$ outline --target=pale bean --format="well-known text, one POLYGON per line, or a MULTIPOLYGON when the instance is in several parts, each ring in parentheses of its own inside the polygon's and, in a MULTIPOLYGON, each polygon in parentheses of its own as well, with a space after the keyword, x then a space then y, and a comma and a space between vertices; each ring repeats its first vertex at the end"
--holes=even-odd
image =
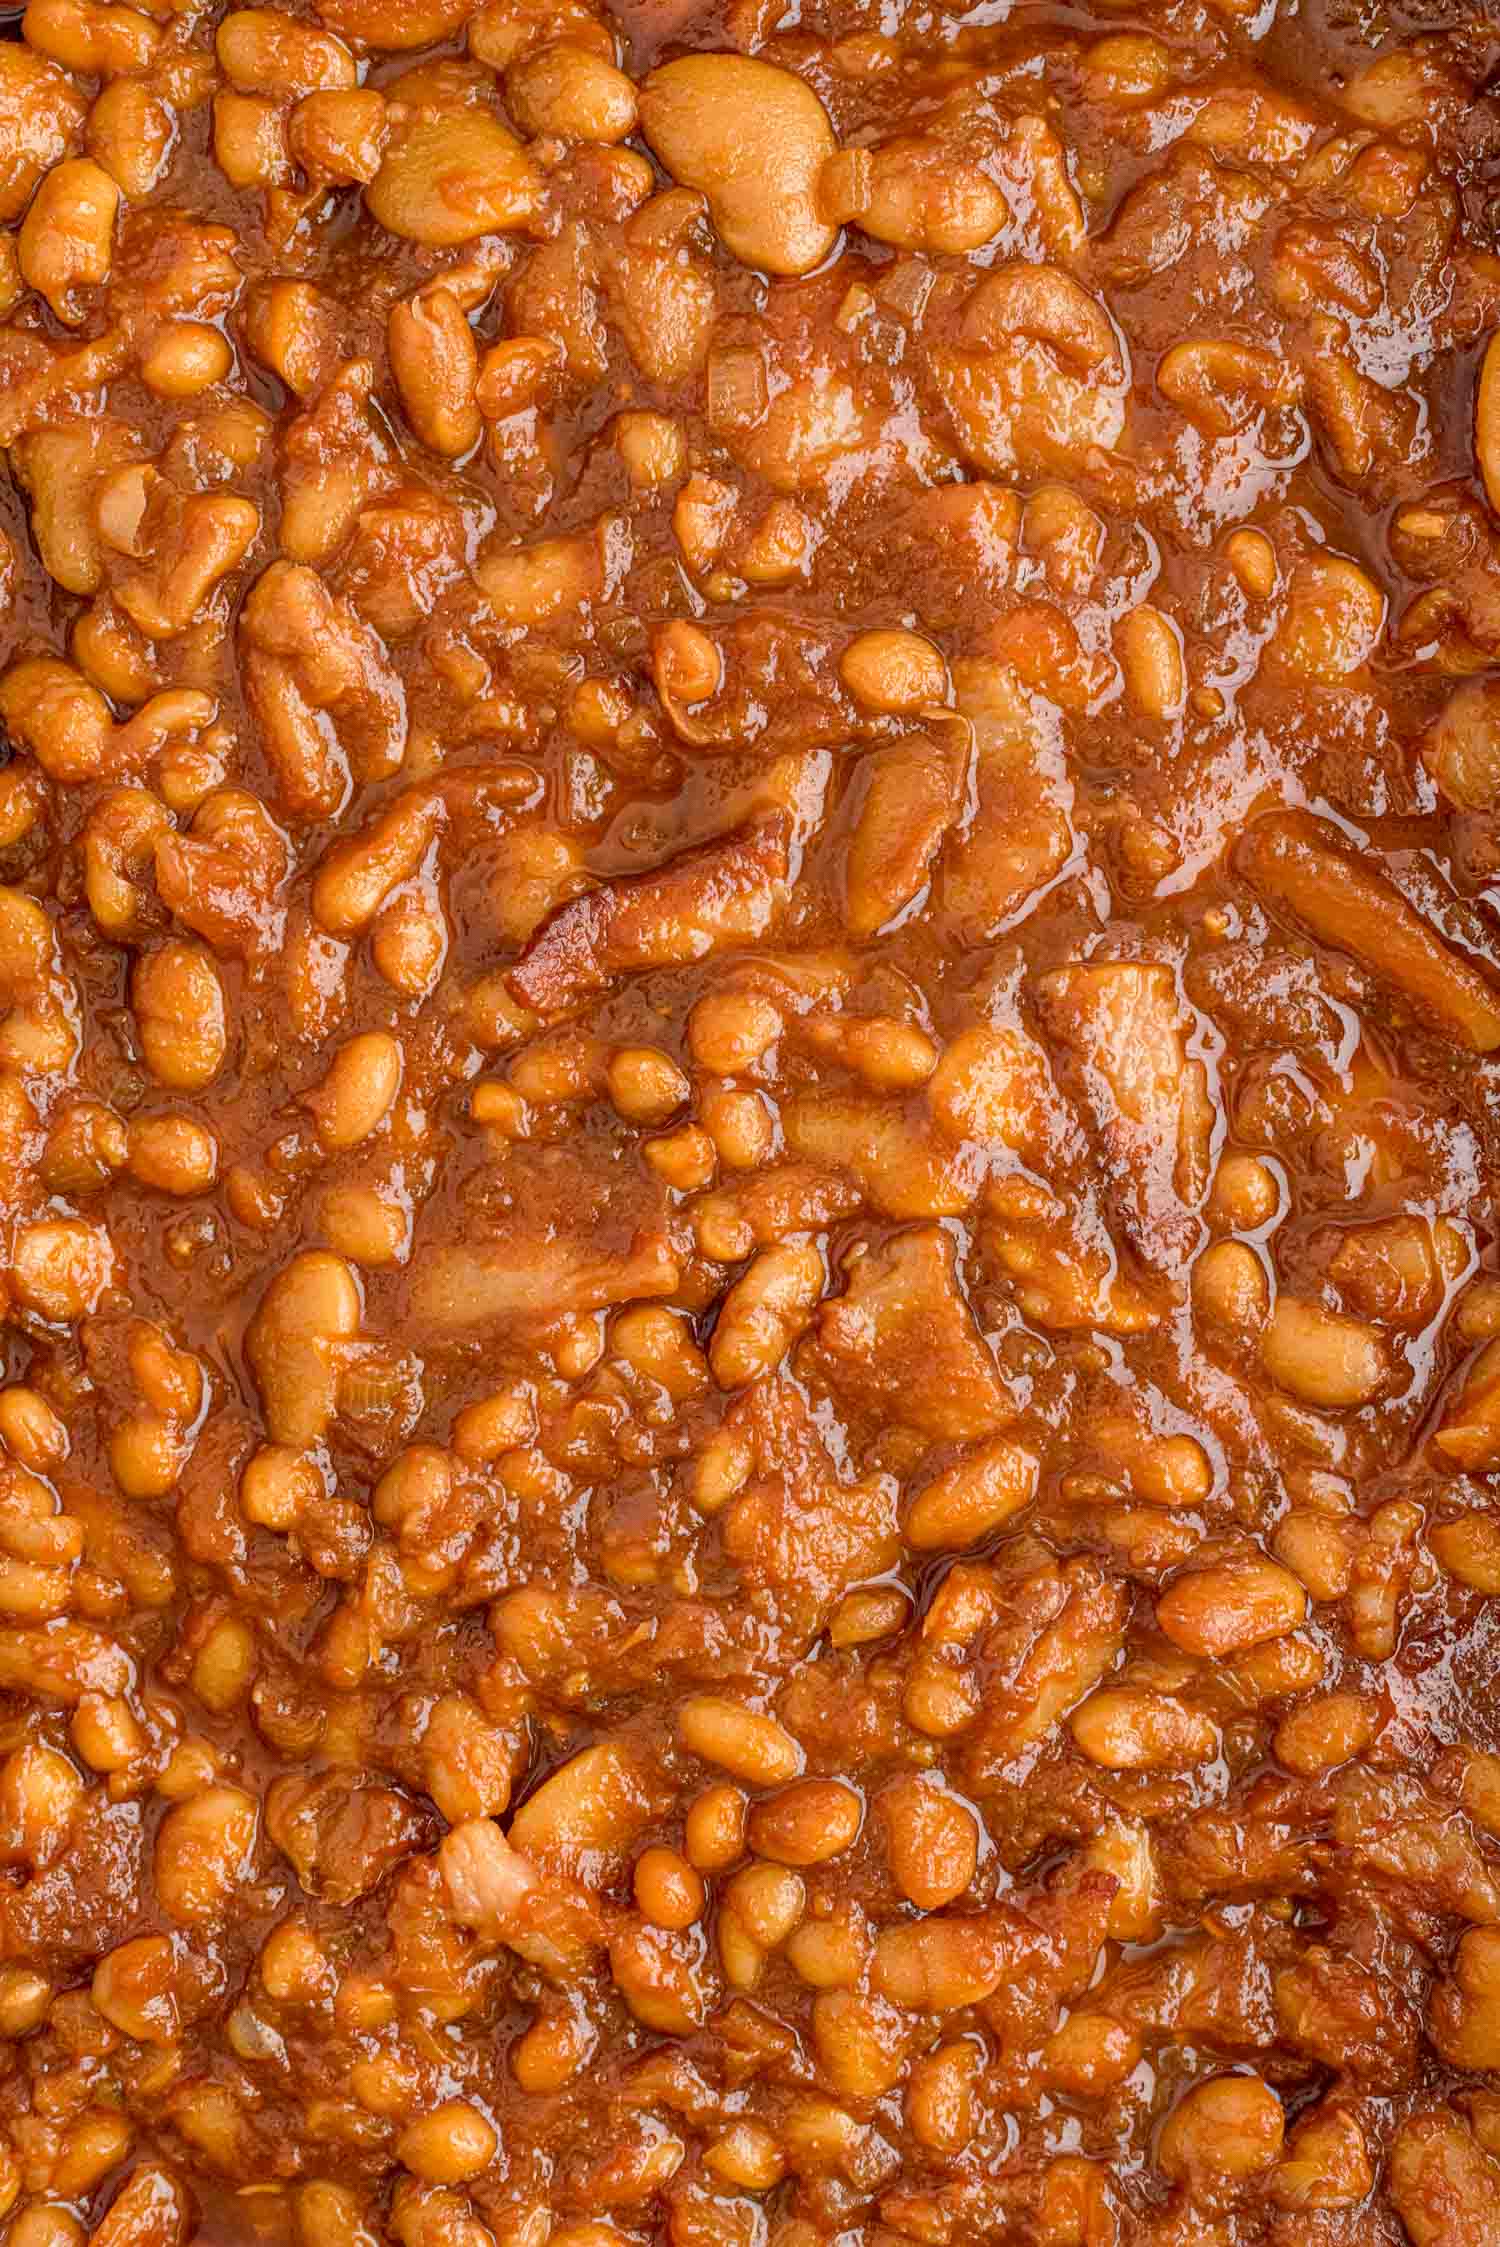
POLYGON ((745 1708, 741 1703, 717 1695, 696 1695, 684 1702, 678 1714, 678 1734, 689 1752, 724 1769, 747 1784, 766 1787, 786 1784, 802 1771, 803 1751, 790 1733, 773 1718, 745 1708))
POLYGON ((702 1916, 707 1891, 700 1871, 677 1852, 661 1846, 646 1849, 637 1860, 633 1872, 633 1888, 638 1908, 654 1924, 671 1929, 685 1929, 702 1916))
POLYGON ((1195 1318, 1206 1326, 1212 1336, 1216 1331, 1228 1339, 1239 1341, 1258 1332, 1268 1315, 1270 1292, 1265 1267, 1253 1249, 1243 1242, 1216 1242, 1204 1250, 1193 1267, 1191 1285, 1195 1318))
POLYGON ((1210 1196, 1209 1215, 1218 1223, 1249 1232, 1267 1225, 1276 1214, 1281 1202, 1280 1188, 1274 1172, 1260 1157, 1232 1150, 1220 1159, 1210 1196))
POLYGON ((979 1829, 972 1810, 933 1781, 915 1776, 895 1781, 881 1792, 876 1808, 886 1833, 887 1855, 893 1881, 904 1896, 924 1912, 938 1910, 964 1893, 974 1878, 978 1860, 979 1829))
POLYGON ((229 343, 219 330, 203 322, 177 321, 160 331, 141 361, 141 377, 147 388, 162 399, 189 398, 226 379, 234 359, 229 343))
MULTIPOLYGON (((733 1980, 738 1947, 742 1942, 761 1955, 777 1948, 801 1921, 806 1903, 806 1885, 795 1871, 772 1864, 750 1865, 735 1873, 722 1889, 719 1928, 720 1945, 733 1980)), ((743 1967, 758 1974, 759 1959, 743 1958, 743 1967)))
POLYGON ((0 1766, 0 1828, 13 1838, 34 1869, 44 1867, 62 1850, 84 1797, 84 1784, 73 1764, 61 1752, 33 1741, 16 1748, 0 1766))
POLYGON ((9 1278, 17 1299, 25 1308, 55 1323, 69 1323, 97 1309, 115 1271, 114 1245, 106 1228, 78 1219, 57 1219, 25 1225, 16 1230, 9 1278))
POLYGON ((1275 550, 1270 540, 1263 532, 1247 528, 1234 531, 1225 543, 1225 556, 1245 593, 1254 599, 1265 600, 1274 591, 1278 574, 1275 550))
POLYGON ((1211 1719, 1164 1695, 1123 1687, 1099 1690, 1074 1711, 1068 1721, 1075 1742, 1090 1761, 1112 1770, 1189 1769, 1210 1759, 1217 1751, 1219 1735, 1211 1719))
POLYGON ((983 2055, 977 2043, 957 2040, 944 2043, 914 2063, 906 2100, 906 2115, 909 2128, 920 2144, 944 2155, 961 2154, 974 2133, 974 2085, 983 2065, 983 2055))
POLYGON ((1216 1658, 1237 1653, 1295 1630, 1305 1619, 1308 1597, 1294 1574, 1257 1552, 1247 1552, 1183 1572, 1163 1593, 1155 1606, 1157 1623, 1173 1644, 1191 1654, 1216 1658))
POLYGON ((833 245, 838 230, 821 216, 818 200, 819 174, 836 147, 832 128, 818 95, 795 74, 746 55, 699 52, 659 66, 645 80, 640 97, 642 130, 651 149, 676 180, 707 195, 716 228, 728 249, 742 262, 774 274, 801 274, 820 263, 833 245))
POLYGON ((466 2182, 480 2175, 494 2159, 499 2143, 495 2129, 479 2109, 468 2101, 449 2100, 409 2124, 396 2143, 396 2155, 403 2166, 427 2184, 450 2185, 466 2182))
POLYGON ((1172 346, 1157 366, 1156 381, 1161 393, 1209 437, 1225 437, 1246 426, 1258 412, 1295 403, 1303 382, 1298 368, 1267 350, 1221 338, 1197 338, 1172 346))
POLYGON ((175 1991, 176 1968, 172 1940, 164 1935, 143 1936, 116 1947, 101 1960, 94 1973, 90 1993, 93 2006, 121 2034, 141 2042, 170 2045, 180 2030, 180 2014, 175 1991))
POLYGON ((1036 1492, 1039 1464, 1033 1452, 1001 1436, 945 1470, 915 1495, 904 1529, 907 1542, 917 1551, 958 1550, 987 1536, 1028 1503, 1036 1492))
POLYGON ((255 1797, 238 1788, 219 1785, 204 1788, 170 1810, 160 1826, 155 1843, 154 1874, 158 1899, 170 1918, 185 1926, 206 1927, 222 1921, 230 1913, 236 1893, 248 1880, 259 1831, 259 1808, 255 1797))
POLYGON ((611 1054, 607 1068, 607 1080, 611 1101, 619 1113, 630 1121, 648 1125, 664 1124, 686 1101, 692 1092, 689 1080, 669 1055, 654 1047, 619 1047, 611 1054))
POLYGON ((634 488, 645 492, 671 482, 683 473, 687 457, 687 444, 681 425, 660 413, 630 410, 617 416, 613 425, 614 440, 634 488))
POLYGON ((850 642, 840 657, 839 670, 843 684, 858 703, 880 714, 908 713, 950 700, 949 671, 939 651, 927 640, 908 630, 885 629, 863 632, 850 642))
POLYGON ((751 1809, 747 1828, 750 1848, 757 1855, 783 1865, 805 1867, 821 1864, 844 1853, 858 1836, 864 1809, 856 1790, 837 1780, 805 1779, 751 1809))
POLYGON ((320 88, 353 88, 358 75, 352 54, 337 37, 275 8, 254 7, 232 11, 221 20, 215 38, 216 55, 228 81, 241 93, 306 94, 320 88))
POLYGON ((138 1118, 131 1127, 128 1166, 133 1177, 150 1188, 177 1196, 191 1196, 208 1191, 217 1179, 219 1146, 210 1128, 187 1114, 138 1118))
POLYGON ((1330 1692, 1302 1702, 1281 1718, 1272 1740, 1277 1759, 1289 1769, 1305 1776, 1336 1767, 1361 1753, 1368 1746, 1378 1728, 1375 1708, 1364 1696, 1351 1692, 1330 1692))
MULTIPOLYGON (((124 196, 133 200, 145 199, 158 184, 171 156, 177 130, 172 110, 153 87, 136 78, 121 78, 104 85, 90 109, 86 142, 90 154, 114 180, 124 196)), ((129 11, 138 24, 146 20, 129 11)))
POLYGON ((505 75, 506 106, 523 132, 603 144, 619 142, 635 130, 638 112, 635 87, 625 73, 591 49, 564 38, 532 49, 518 60, 505 75))
MULTIPOLYGON (((492 233, 522 228, 534 216, 540 193, 540 177, 522 145, 489 110, 466 106, 449 111, 415 108, 395 122, 377 175, 366 190, 366 208, 391 233, 430 247, 458 247, 492 233)), ((385 91, 398 101, 401 82, 398 78, 385 91)))
POLYGON ((1117 34, 1097 39, 1088 47, 1085 62, 1085 81, 1090 97, 1121 105, 1146 102, 1161 96, 1171 79, 1172 54, 1159 40, 1140 34, 1117 34))
POLYGON ((715 1380, 725 1389, 743 1387, 774 1369, 810 1324, 827 1282, 822 1253, 815 1245, 788 1243, 762 1250, 725 1298, 708 1352, 715 1380))
POLYGON ((720 1871, 735 1863, 745 1853, 748 1804, 739 1788, 721 1783, 704 1790, 689 1807, 684 1826, 684 1851, 692 1866, 704 1872, 720 1871))
POLYGON ((404 1059, 400 1043, 387 1032, 367 1032, 351 1039, 340 1048, 320 1086, 302 1098, 314 1117, 320 1139, 330 1151, 342 1152, 360 1144, 377 1130, 391 1110, 401 1086, 404 1059))
POLYGON ((1363 665, 1375 651, 1386 619, 1386 598, 1367 572, 1340 555, 1320 555, 1299 564, 1292 574, 1285 612, 1272 642, 1282 661, 1299 674, 1332 686, 1363 665))
POLYGON ((522 1805, 511 1821, 508 1837, 512 1847, 542 1868, 570 1866, 582 1855, 596 1858, 617 1856, 630 1845, 652 1814, 640 1756, 624 1745, 606 1740, 583 1750, 553 1771, 522 1805))
POLYGON ((225 999, 215 964, 205 948, 174 940, 138 961, 132 981, 132 1003, 144 1058, 157 1081, 173 1090, 203 1090, 214 1080, 225 1060, 228 1038, 225 999))
POLYGON ((692 1057, 698 1066, 720 1076, 737 1076, 753 1068, 780 1039, 784 1026, 782 1014, 770 999, 753 992, 723 991, 709 993, 696 1002, 688 1018, 687 1032, 692 1057))
POLYGON ((272 1440, 295 1450, 304 1450, 322 1439, 336 1414, 344 1348, 358 1333, 363 1309, 358 1283, 351 1268, 341 1257, 313 1250, 294 1257, 272 1281, 246 1333, 245 1352, 259 1386, 272 1440))
POLYGON ((1116 628, 1115 640, 1128 694, 1140 715, 1156 722, 1180 716, 1186 696, 1186 673, 1179 632, 1169 618, 1151 604, 1143 603, 1131 611, 1116 628))
POLYGON ((104 4, 104 0, 31 0, 24 17, 24 37, 29 47, 61 63, 67 69, 104 78, 149 70, 159 51, 162 35, 159 27, 131 6, 104 4))
POLYGON ((1173 2180, 1215 2179, 1238 2180, 1253 2176, 1272 2165, 1281 2152, 1285 2123, 1281 2101, 1258 2076, 1226 2074, 1193 2088, 1180 2100, 1163 2125, 1157 2143, 1157 2164, 1173 2180))
POLYGON ((739 2120, 730 2124, 703 2152, 704 2165, 716 2180, 733 2188, 756 2193, 772 2191, 785 2173, 785 2159, 773 2131, 752 2120, 739 2120))
MULTIPOLYGON (((188 2232, 192 2218, 185 2189, 170 2169, 144 2163, 133 2169, 90 2236, 89 2247, 160 2247, 160 2242, 181 2240, 188 2232)), ((103 2168, 85 2184, 74 2185, 74 2191, 89 2190, 125 2157, 129 2143, 128 2127, 117 2117, 106 2118, 113 2127, 105 2136, 113 2142, 103 2168)))
POLYGON ((374 87, 351 87, 311 91, 299 101, 288 123, 289 150, 304 170, 340 183, 368 185, 378 173, 387 134, 387 106, 384 95, 374 87))
POLYGON ((1282 1293, 1261 1336, 1261 1359, 1274 1381, 1301 1401, 1327 1409, 1344 1409, 1368 1403, 1382 1388, 1388 1375, 1388 1357, 1378 1329, 1367 1323, 1326 1309, 1313 1302, 1282 1293))
POLYGON ((421 442, 440 455, 453 459, 469 451, 480 437, 482 423, 475 395, 479 365, 477 344, 464 312, 450 289, 436 286, 392 308, 386 327, 391 369, 408 419, 421 442))
POLYGON ((78 292, 102 284, 110 275, 115 218, 121 196, 117 185, 107 172, 89 158, 72 158, 56 166, 42 182, 22 224, 17 244, 20 273, 48 302, 59 319, 74 325, 83 318, 85 309, 78 292))

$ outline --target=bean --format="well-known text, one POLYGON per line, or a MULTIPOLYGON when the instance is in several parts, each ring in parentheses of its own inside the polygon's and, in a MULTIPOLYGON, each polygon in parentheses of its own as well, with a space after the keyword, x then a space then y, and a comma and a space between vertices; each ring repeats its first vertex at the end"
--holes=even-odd
POLYGON ((1157 1623, 1174 1644, 1191 1654, 1217 1657, 1237 1653, 1296 1629, 1306 1617, 1306 1594, 1295 1576, 1261 1554, 1247 1553, 1191 1569, 1178 1576, 1156 1602, 1157 1623))
POLYGON ((614 439, 634 488, 645 492, 672 482, 683 473, 688 452, 681 425, 664 415, 643 410, 618 414, 613 425, 614 439))
POLYGON ((632 1882, 636 1901, 644 1916, 658 1925, 671 1929, 686 1929, 703 1914, 707 1890, 700 1871, 675 1851, 662 1846, 646 1849, 636 1861, 632 1882))
POLYGON ((1256 1333, 1264 1323, 1269 1307, 1269 1286, 1261 1259, 1243 1242, 1219 1242, 1203 1250, 1192 1270, 1192 1297, 1195 1316, 1209 1329, 1236 1341, 1256 1333))
POLYGON ((340 1048, 322 1084, 305 1098, 305 1105, 311 1110, 324 1146, 338 1153, 360 1144, 379 1128, 392 1108, 400 1088, 403 1068, 402 1048, 394 1037, 384 1032, 368 1032, 350 1040, 340 1048))
POLYGON ((1257 1156, 1231 1151, 1219 1161, 1210 1198, 1210 1213, 1217 1222, 1245 1231, 1254 1231, 1269 1223, 1279 1208, 1282 1195, 1273 1170, 1257 1156))
POLYGON ((1116 629, 1116 643, 1128 693, 1140 715, 1154 721, 1163 721, 1180 715, 1186 697, 1186 674, 1179 632, 1170 619, 1154 606, 1144 603, 1131 611, 1116 629))
POLYGON ((16 1297, 24 1307, 58 1324, 70 1323, 97 1309, 115 1271, 114 1248, 106 1229, 79 1219, 60 1219, 21 1226, 14 1237, 10 1278, 16 1297))
POLYGON ((397 50, 427 46, 448 39, 461 30, 470 12, 469 0, 406 0, 399 7, 390 0, 320 0, 319 13, 344 36, 370 47, 397 50))
POLYGON ((820 171, 836 145, 827 114, 813 90, 790 72, 745 55, 700 52, 660 66, 646 78, 640 96, 642 130, 649 145, 675 179, 707 195, 714 222, 726 246, 742 262, 774 274, 801 274, 821 262, 833 245, 838 230, 820 215, 817 193, 820 171))
POLYGON ((123 196, 133 201, 143 200, 156 188, 169 161, 175 136, 175 122, 168 104, 149 86, 136 78, 116 79, 102 88, 89 111, 87 150, 117 184, 123 196))
POLYGON ((1091 1761, 1111 1770, 1148 1770, 1168 1768, 1190 1768, 1210 1759, 1218 1750, 1218 1734, 1211 1719, 1166 1696, 1125 1688, 1099 1690, 1070 1715, 1069 1727, 1078 1746, 1091 1761))
POLYGON ((1277 580, 1276 550, 1263 532, 1241 528, 1232 533, 1225 544, 1225 555, 1244 592, 1253 599, 1264 600, 1274 591, 1277 580))
POLYGON ((1254 2075, 1226 2075, 1194 2087, 1185 2094, 1163 2124, 1157 2143, 1157 2163, 1170 2178, 1180 2181, 1202 2178, 1236 2180, 1252 2176, 1269 2167, 1280 2155, 1284 2133, 1284 2113, 1278 2097, 1254 2075))
POLYGON ((703 2157, 705 2167, 719 2181, 731 2187, 756 2193, 771 2191, 780 2182, 785 2170, 785 2158, 773 2132, 757 2122, 743 2120, 734 2122, 706 2147, 703 2157))
POLYGON ((93 2005, 121 2034, 142 2042, 170 2045, 180 2031, 180 2012, 175 1987, 177 1971, 173 1944, 167 1936, 155 1935, 136 1938, 110 1951, 95 1969, 90 1992, 93 2005))
POLYGON ((173 1090, 202 1090, 215 1079, 224 1062, 228 1040, 224 994, 214 962, 203 948, 175 940, 139 960, 132 981, 132 1004, 146 1062, 158 1082, 173 1090))
POLYGON ((923 1487, 912 1502, 905 1526, 906 1541, 918 1551, 959 1550, 990 1534, 1031 1500, 1037 1488, 1039 1464, 1032 1452, 1001 1436, 953 1465, 923 1487))
POLYGON ((1287 1768, 1304 1775, 1336 1767, 1361 1753, 1374 1736, 1378 1726, 1375 1711, 1368 1699, 1353 1692, 1331 1692, 1308 1700, 1282 1718, 1273 1737, 1274 1753, 1287 1768))
POLYGON ((234 362, 230 346, 219 330, 204 322, 183 321, 170 324, 160 332, 141 361, 141 377, 147 388, 162 399, 181 399, 195 396, 226 379, 234 362))
POLYGON ((837 151, 823 166, 819 179, 819 209, 829 221, 857 224, 868 236, 903 249, 958 256, 983 247, 1000 232, 1010 214, 1004 193, 984 171, 958 157, 953 149, 923 135, 899 139, 873 148, 855 147, 837 151))
POLYGON ((1387 1377, 1387 1356, 1378 1331, 1371 1325, 1284 1293, 1278 1299, 1261 1339, 1261 1360, 1276 1383, 1304 1402, 1328 1409, 1344 1409, 1368 1403, 1383 1386, 1387 1377))
POLYGON ((294 1257, 269 1286, 246 1334, 246 1353, 260 1389, 272 1440, 299 1450, 320 1441, 335 1415, 342 1365, 342 1349, 358 1332, 362 1307, 358 1284, 348 1263, 336 1256, 314 1250, 294 1257))
POLYGON ((1092 96, 1121 104, 1147 101, 1161 96, 1170 80, 1172 59, 1169 50, 1156 40, 1140 34, 1115 34, 1092 41, 1086 53, 1085 75, 1092 96))
POLYGON ((216 1785, 205 1788, 170 1810, 158 1830, 154 1856, 155 1887, 163 1910, 182 1926, 210 1927, 228 1917, 236 1893, 248 1879, 259 1830, 259 1807, 254 1796, 232 1786, 216 1785))
POLYGON ((1174 345, 1157 365, 1156 382, 1163 395, 1209 436, 1227 436, 1248 424, 1257 410, 1294 404, 1302 386, 1299 369, 1256 347, 1220 338, 1204 338, 1174 345))
POLYGON ((802 1919, 806 1901, 806 1885, 795 1871, 769 1864, 747 1866, 732 1876, 722 1889, 718 1933, 721 1955, 730 1978, 739 1988, 755 1985, 766 1955, 783 1943, 802 1919))
POLYGON ((29 46, 73 70, 105 77, 121 72, 147 71, 160 50, 161 31, 126 5, 96 4, 96 0, 31 0, 24 17, 24 35, 29 46))
POLYGON ((241 93, 306 94, 323 87, 346 88, 355 85, 356 69, 352 55, 339 39, 276 8, 250 8, 232 11, 220 21, 215 40, 217 56, 229 82, 241 93))
POLYGON ((0 1815, 7 1831, 18 1839, 21 1853, 35 1869, 45 1866, 62 1850, 85 1793, 79 1774, 65 1755, 33 1741, 15 1749, 0 1766, 0 1815))
POLYGON ((696 1003, 688 1019, 688 1038, 695 1063, 719 1076, 736 1076, 752 1068, 776 1043, 784 1030, 781 1012, 770 1000, 755 992, 711 992, 696 1003))
POLYGON ((907 2122, 918 2142, 936 2152, 950 2155, 963 2152, 974 2132, 974 2083, 982 2065, 982 2055, 977 2044, 961 2041, 943 2043, 914 2063, 906 2104, 907 2122))
POLYGON ((635 87, 625 74, 593 50, 566 39, 532 49, 509 68, 505 83, 507 106, 523 132, 605 144, 621 141, 634 131, 638 115, 635 87))
POLYGON ((1105 2014, 1078 2009, 1053 2033, 1044 2052, 1049 2081, 1076 2096, 1098 2096, 1125 2080, 1141 2059, 1141 2041, 1137 2034, 1105 2014))
POLYGON ((802 1767, 803 1753, 792 1735, 774 1719, 721 1696, 696 1695, 684 1702, 678 1714, 678 1730, 684 1746, 693 1754, 724 1769, 747 1784, 764 1787, 785 1784, 797 1776, 802 1767))
POLYGON ((420 440, 436 453, 454 459, 472 449, 482 429, 475 395, 479 363, 477 345, 465 314, 449 288, 433 287, 392 309, 387 323, 387 343, 392 372, 408 419, 420 440))
POLYGON ((771 1371, 810 1324, 827 1282, 822 1254, 815 1246, 789 1244, 763 1250, 725 1297, 708 1354, 715 1379, 725 1389, 742 1387, 771 1371))
POLYGON ((90 158, 72 158, 56 166, 43 180, 22 224, 17 247, 21 275, 46 299, 59 320, 75 325, 83 320, 88 303, 82 293, 107 281, 111 270, 114 228, 121 192, 112 177, 90 158))
POLYGON ((748 1804, 739 1788, 721 1783, 707 1789, 697 1797, 687 1812, 684 1833, 684 1849, 690 1864, 702 1871, 719 1871, 733 1864, 745 1852, 748 1804))
MULTIPOLYGON (((145 2163, 133 2168, 90 2237, 89 2247, 159 2247, 162 2241, 176 2242, 185 2236, 190 2222, 189 2205, 183 2188, 169 2170, 145 2163)), ((104 2172, 91 2182, 100 2182, 104 2173, 122 2159, 127 2148, 117 2140, 104 2172)))
POLYGON ((625 1746, 603 1741, 578 1753, 552 1773, 518 1810, 508 1831, 512 1846, 542 1867, 573 1861, 579 1852, 614 1856, 627 1847, 651 1814, 639 1758, 625 1746))
MULTIPOLYGON (((446 113, 419 109, 395 122, 379 170, 366 191, 366 208, 391 233, 429 247, 458 247, 487 234, 520 228, 534 215, 539 193, 539 178, 521 143, 490 114, 472 107, 446 113)), ((398 79, 386 92, 395 93, 402 83, 398 79)))
POLYGON ((499 2143, 494 2127, 473 2103, 455 2099, 444 2102, 406 2127, 397 2142, 397 2157, 410 2172, 429 2185, 451 2185, 466 2182, 480 2175, 493 2162, 499 2143))
POLYGON ((131 1131, 128 1163, 131 1174, 144 1185, 169 1194, 186 1197, 206 1192, 214 1183, 218 1173, 218 1145, 211 1131, 196 1119, 185 1114, 138 1119, 131 1131))
POLYGON ((862 1801, 854 1789, 839 1781, 808 1779, 795 1783, 770 1799, 751 1807, 746 1838, 754 1854, 787 1866, 806 1867, 826 1862, 848 1850, 858 1835, 863 1815, 862 1801))
POLYGON ((946 703, 951 696, 947 668, 939 651, 921 636, 907 630, 880 630, 861 633, 847 645, 840 658, 839 669, 843 684, 858 703, 878 714, 913 713, 928 705, 946 703))
POLYGON ((886 1833, 887 1854, 893 1880, 902 1894, 922 1911, 935 1911, 958 1898, 971 1884, 977 1867, 979 1831, 973 1811, 932 1781, 913 1777, 892 1782, 878 1797, 877 1809, 886 1833))

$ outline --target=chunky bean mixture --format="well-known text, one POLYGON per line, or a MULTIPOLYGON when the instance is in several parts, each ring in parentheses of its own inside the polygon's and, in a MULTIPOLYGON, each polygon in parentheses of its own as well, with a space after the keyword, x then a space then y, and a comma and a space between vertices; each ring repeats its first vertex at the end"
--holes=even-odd
POLYGON ((0 2149, 3 2247, 1500 2247, 1500 207, 1500 36, 1477 7, 1193 0, 929 8, 915 0, 284 0, 33 0, 0 61, 0 2149))

